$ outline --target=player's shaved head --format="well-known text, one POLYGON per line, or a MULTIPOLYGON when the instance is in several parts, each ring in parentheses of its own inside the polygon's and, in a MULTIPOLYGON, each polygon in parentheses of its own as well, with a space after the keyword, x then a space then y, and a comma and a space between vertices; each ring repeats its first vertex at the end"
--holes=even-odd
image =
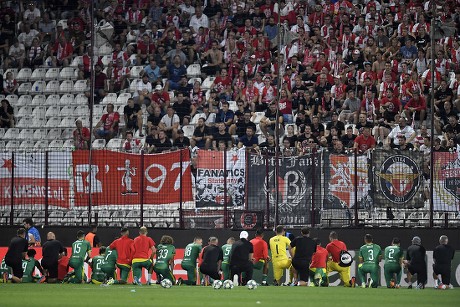
POLYGON ((79 239, 84 237, 85 235, 84 231, 80 230, 77 232, 77 238, 79 238, 79 239))
POLYGON ((445 235, 441 235, 439 239, 440 244, 448 244, 448 237, 445 235))
POLYGON ((55 238, 56 238, 54 233, 52 232, 48 232, 47 235, 47 240, 55 240, 55 238))
POLYGON ((398 237, 394 237, 396 238, 393 238, 392 243, 394 245, 400 245, 400 239, 398 237))
POLYGON ((216 237, 210 237, 209 240, 209 244, 217 244, 218 242, 218 238, 216 237))
POLYGON ((202 238, 198 236, 197 235, 194 239, 194 243, 197 244, 202 244, 202 238))
POLYGON ((329 239, 331 240, 335 240, 338 239, 338 235, 335 231, 331 231, 329 235, 329 239))
POLYGON ((373 238, 371 234, 366 234, 364 238, 365 242, 367 243, 371 243, 373 242, 373 238))

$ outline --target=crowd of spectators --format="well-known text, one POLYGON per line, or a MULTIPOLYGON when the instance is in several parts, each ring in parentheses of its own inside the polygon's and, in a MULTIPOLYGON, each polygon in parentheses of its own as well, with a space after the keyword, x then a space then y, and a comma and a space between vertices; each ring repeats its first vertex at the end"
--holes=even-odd
MULTIPOLYGON (((109 93, 132 92, 122 115, 111 104, 91 133, 97 138, 127 137, 128 150, 139 147, 136 138, 141 138, 148 152, 158 152, 184 146, 221 150, 235 146, 273 153, 279 143, 283 155, 296 155, 323 148, 339 154, 352 149, 363 152, 377 146, 397 148, 401 150, 427 148, 433 141, 435 150, 453 150, 460 144, 460 127, 458 115, 460 108, 460 47, 457 34, 460 27, 460 7, 456 1, 341 0, 307 1, 296 0, 266 1, 224 0, 115 0, 94 2, 95 11, 91 12, 91 2, 86 0, 36 1, 2 1, 0 11, 0 51, 3 70, 10 68, 67 67, 75 56, 82 56, 83 62, 79 65, 78 79, 88 79, 94 61, 95 81, 95 104, 103 103, 109 93), (104 66, 101 57, 90 59, 91 14, 99 25, 111 25, 114 31, 108 42, 113 48, 110 62, 104 66), (431 54, 430 30, 434 22, 442 26, 435 31, 445 33, 435 40, 435 54, 431 54), (132 91, 131 69, 142 65, 141 77, 132 91), (201 74, 192 79, 186 70, 192 65, 197 65, 201 74), (203 80, 214 77, 210 89, 203 89, 203 80), (194 130, 189 138, 184 135, 184 128, 192 124, 194 130), (429 133, 430 116, 434 116, 434 136, 429 133), (431 80, 430 61, 435 63, 435 79, 431 80), (434 95, 434 114, 430 113, 431 95, 434 95)), ((14 127, 9 101, 1 101, 0 121, 2 128, 14 127)), ((5 95, 17 93, 18 84, 10 72, 3 76, 2 90, 5 95)), ((92 136, 86 131, 83 137, 73 134, 83 150, 92 136)), ((76 131, 82 131, 80 122, 76 131)))

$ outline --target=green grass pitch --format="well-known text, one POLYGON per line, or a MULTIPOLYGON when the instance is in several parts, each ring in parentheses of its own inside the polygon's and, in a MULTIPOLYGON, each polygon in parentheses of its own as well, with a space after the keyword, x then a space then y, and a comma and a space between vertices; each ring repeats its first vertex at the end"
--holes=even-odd
POLYGON ((197 306, 312 306, 354 306, 456 306, 460 299, 460 289, 446 290, 427 289, 423 290, 407 289, 389 289, 385 288, 371 289, 335 287, 325 288, 299 287, 259 287, 254 290, 249 290, 245 287, 236 287, 230 290, 219 289, 215 290, 211 287, 205 287, 175 286, 169 289, 165 289, 157 285, 150 286, 116 285, 105 287, 89 284, 85 285, 57 284, 12 284, 0 284, 0 306, 10 307, 17 306, 42 306, 46 307, 57 306, 61 307, 80 306, 110 307, 121 306, 133 307, 138 306, 146 307, 155 306, 167 307, 172 306, 190 307, 197 306))

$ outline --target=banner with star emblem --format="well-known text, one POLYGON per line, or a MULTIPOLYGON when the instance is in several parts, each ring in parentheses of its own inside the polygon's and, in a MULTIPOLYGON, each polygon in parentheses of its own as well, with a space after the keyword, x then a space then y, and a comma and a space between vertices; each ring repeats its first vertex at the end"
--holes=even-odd
POLYGON ((433 207, 434 211, 460 211, 460 152, 434 152, 434 169, 433 192, 433 198, 434 202, 433 207))
POLYGON ((72 157, 70 152, 48 152, 48 160, 45 153, 32 153, 16 152, 14 158, 12 153, 0 153, 0 205, 5 206, 10 206, 12 197, 16 206, 45 205, 47 197, 49 205, 59 207, 69 208, 70 182, 71 177, 68 172, 72 165, 72 157))
POLYGON ((196 208, 211 207, 223 207, 226 203, 227 207, 240 208, 244 206, 245 193, 246 159, 246 153, 243 148, 238 150, 232 150, 225 152, 216 151, 198 150, 197 156, 196 195, 195 193, 196 208), (225 189, 225 179, 226 181, 226 193, 224 193, 225 189))
POLYGON ((372 155, 373 190, 374 204, 377 207, 413 208, 424 207, 424 202, 422 195, 422 187, 424 182, 423 171, 423 153, 416 151, 380 150, 375 150, 372 155))
POLYGON ((321 202, 322 174, 320 165, 321 157, 318 155, 314 156, 311 154, 300 157, 279 158, 277 162, 275 157, 267 157, 260 155, 252 154, 249 157, 248 168, 248 210, 261 211, 267 212, 267 203, 270 210, 270 222, 273 223, 277 207, 277 223, 290 226, 303 225, 311 222, 311 213, 313 199, 316 207, 321 208, 321 202))

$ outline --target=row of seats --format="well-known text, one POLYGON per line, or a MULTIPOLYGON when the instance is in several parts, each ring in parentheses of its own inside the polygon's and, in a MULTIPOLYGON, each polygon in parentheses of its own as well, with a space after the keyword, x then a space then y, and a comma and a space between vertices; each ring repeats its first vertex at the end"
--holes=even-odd
POLYGON ((66 80, 62 81, 54 80, 46 82, 47 81, 40 80, 33 82, 27 82, 21 83, 18 89, 18 94, 21 95, 55 94, 59 93, 63 94, 74 93, 82 93, 89 90, 87 80, 78 80, 74 82, 73 80, 66 80))
POLYGON ((54 94, 46 95, 42 94, 31 96, 33 95, 6 95, 0 95, 0 100, 5 99, 9 101, 11 106, 15 107, 30 106, 65 106, 72 105, 76 106, 83 105, 88 105, 88 99, 84 93, 81 93, 76 95, 72 94, 54 94))

